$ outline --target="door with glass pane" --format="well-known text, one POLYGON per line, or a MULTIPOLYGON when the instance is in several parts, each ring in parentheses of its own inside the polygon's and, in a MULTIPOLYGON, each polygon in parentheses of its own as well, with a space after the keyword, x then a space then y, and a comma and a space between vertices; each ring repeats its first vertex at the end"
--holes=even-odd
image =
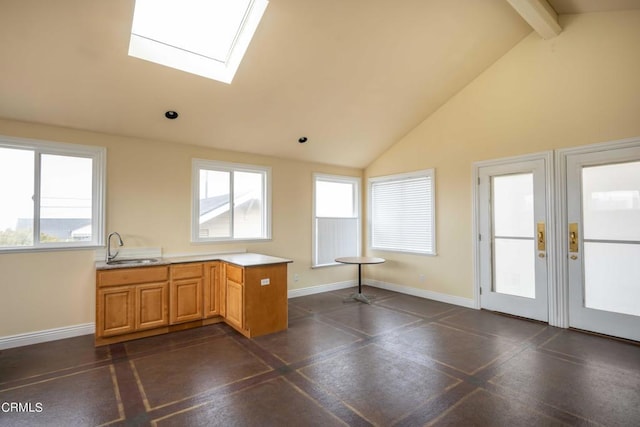
POLYGON ((567 186, 567 225, 566 229, 569 290, 569 323, 572 327, 640 341, 640 147, 570 155, 566 156, 567 186))
POLYGON ((547 218, 546 158, 478 168, 479 173, 480 285, 480 299, 482 308, 548 322, 547 218))

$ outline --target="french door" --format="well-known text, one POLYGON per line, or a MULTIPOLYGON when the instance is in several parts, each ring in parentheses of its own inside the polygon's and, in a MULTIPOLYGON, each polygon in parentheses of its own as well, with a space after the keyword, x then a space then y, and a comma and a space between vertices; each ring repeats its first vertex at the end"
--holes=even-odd
POLYGON ((548 322, 548 280, 547 235, 549 231, 548 219, 549 189, 547 171, 550 161, 550 155, 537 158, 482 166, 478 168, 478 201, 480 304, 482 308, 548 322))
POLYGON ((577 328, 640 341, 640 145, 603 151, 568 153, 564 159, 566 163, 566 199, 567 223, 565 229, 567 264, 569 311, 569 326, 577 328))

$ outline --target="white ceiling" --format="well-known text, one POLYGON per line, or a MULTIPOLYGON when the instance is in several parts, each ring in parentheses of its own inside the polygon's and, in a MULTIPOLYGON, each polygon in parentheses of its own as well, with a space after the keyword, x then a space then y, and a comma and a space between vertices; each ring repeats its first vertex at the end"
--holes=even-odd
MULTIPOLYGON (((271 0, 268 8, 231 86, 127 56, 134 0, 89 1, 85 0, 0 0, 0 117, 122 135, 356 167, 365 167, 532 31, 505 0, 271 0), (177 110, 181 116, 172 122, 163 117, 166 110, 177 110), (296 142, 303 135, 309 139, 305 145, 296 142)), ((640 7, 639 0, 550 0, 558 12, 589 11, 605 2, 613 8, 640 7)))

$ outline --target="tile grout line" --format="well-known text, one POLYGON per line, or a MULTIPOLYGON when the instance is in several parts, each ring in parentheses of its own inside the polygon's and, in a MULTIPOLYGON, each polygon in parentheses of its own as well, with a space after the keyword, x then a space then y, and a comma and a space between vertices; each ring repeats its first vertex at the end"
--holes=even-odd
POLYGON ((113 359, 113 364, 120 394, 125 414, 126 425, 149 425, 149 420, 138 380, 132 366, 125 347, 123 343, 109 344, 113 359))

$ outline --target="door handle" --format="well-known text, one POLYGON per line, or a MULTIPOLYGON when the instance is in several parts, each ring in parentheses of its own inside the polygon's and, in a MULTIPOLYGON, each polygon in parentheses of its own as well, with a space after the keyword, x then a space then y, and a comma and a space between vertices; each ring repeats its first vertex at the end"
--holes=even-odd
POLYGON ((569 252, 577 253, 579 251, 578 246, 578 223, 570 223, 569 226, 569 252))
POLYGON ((545 223, 543 222, 538 222, 537 225, 537 247, 538 251, 545 251, 546 244, 545 233, 545 223))

